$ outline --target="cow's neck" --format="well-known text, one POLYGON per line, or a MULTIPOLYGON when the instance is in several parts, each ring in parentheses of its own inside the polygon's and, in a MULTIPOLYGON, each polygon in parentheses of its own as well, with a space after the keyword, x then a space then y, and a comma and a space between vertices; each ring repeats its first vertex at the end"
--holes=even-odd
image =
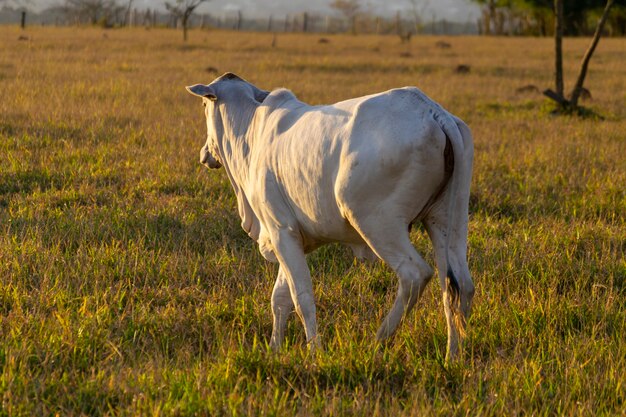
POLYGON ((251 208, 247 191, 250 178, 250 159, 254 142, 252 122, 257 106, 250 106, 250 108, 238 109, 237 118, 229 117, 227 108, 219 113, 222 120, 223 131, 219 145, 221 159, 237 198, 239 214, 242 220, 242 228, 255 240, 259 240, 260 226, 258 218, 251 208))
POLYGON ((236 111, 229 111, 228 107, 224 107, 220 113, 222 119, 223 133, 220 146, 221 156, 225 166, 235 181, 240 185, 246 184, 249 177, 249 162, 254 139, 251 126, 252 122, 257 106, 252 102, 245 105, 239 105, 236 111))

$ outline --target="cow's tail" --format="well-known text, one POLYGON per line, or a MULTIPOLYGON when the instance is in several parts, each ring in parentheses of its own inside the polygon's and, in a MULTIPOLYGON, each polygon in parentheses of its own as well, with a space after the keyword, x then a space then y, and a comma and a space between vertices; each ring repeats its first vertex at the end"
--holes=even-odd
MULTIPOLYGON (((448 209, 445 251, 447 267, 446 286, 446 293, 456 326, 462 338, 465 333, 465 316, 462 311, 461 304, 461 291, 455 270, 462 275, 461 264, 456 257, 456 253, 466 253, 468 216, 467 208, 469 203, 469 187, 471 179, 473 152, 473 141, 468 127, 459 119, 446 113, 439 118, 439 122, 447 138, 446 148, 448 148, 448 141, 452 149, 452 173, 448 185, 448 209), (462 245, 454 255, 456 263, 451 262, 450 249, 451 236, 455 235, 455 245, 462 245)), ((446 165, 448 165, 450 155, 447 155, 446 165)))

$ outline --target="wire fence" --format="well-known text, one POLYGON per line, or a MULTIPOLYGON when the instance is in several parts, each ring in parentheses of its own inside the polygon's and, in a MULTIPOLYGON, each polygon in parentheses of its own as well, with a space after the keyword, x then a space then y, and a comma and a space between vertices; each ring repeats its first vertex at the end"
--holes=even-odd
MULTIPOLYGON (((247 31, 331 33, 380 34, 396 34, 400 36, 408 36, 418 34, 448 35, 479 34, 479 22, 454 22, 443 19, 417 20, 410 16, 398 13, 395 17, 383 17, 367 15, 357 16, 351 19, 305 12, 279 16, 255 17, 247 16, 243 11, 220 14, 193 14, 188 21, 188 28, 239 30, 247 31)), ((180 28, 183 23, 174 15, 148 9, 119 10, 106 15, 92 16, 69 12, 60 8, 51 8, 38 13, 27 12, 25 17, 22 10, 0 9, 0 24, 57 26, 90 25, 94 24, 106 27, 157 27, 180 28)))

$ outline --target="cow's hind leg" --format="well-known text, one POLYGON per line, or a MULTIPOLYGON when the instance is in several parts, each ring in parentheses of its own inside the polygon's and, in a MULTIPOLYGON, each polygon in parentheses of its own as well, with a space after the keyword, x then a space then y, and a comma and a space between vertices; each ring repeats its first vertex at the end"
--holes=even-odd
POLYGON ((469 317, 471 305, 474 293, 474 285, 471 278, 466 258, 466 241, 457 231, 453 230, 448 243, 447 239, 447 220, 445 215, 436 211, 424 220, 424 224, 433 244, 440 284, 443 294, 443 303, 447 321, 448 333, 446 360, 450 361, 457 358, 460 350, 466 322, 469 317), (453 288, 448 281, 449 270, 453 273, 458 288, 453 288), (460 308, 460 314, 454 312, 460 308), (446 255, 446 244, 449 245, 446 255))
POLYGON ((271 302, 273 317, 273 329, 270 344, 271 348, 277 352, 284 341, 284 332, 289 315, 294 311, 294 304, 292 300, 286 274, 281 266, 273 289, 271 302))
POLYGON ((433 270, 416 251, 409 238, 407 224, 398 224, 388 225, 378 220, 371 222, 360 222, 353 225, 359 232, 378 257, 385 261, 396 273, 399 279, 398 291, 393 306, 383 321, 377 333, 377 339, 382 340, 388 338, 395 332, 403 316, 411 311, 433 274, 433 270))

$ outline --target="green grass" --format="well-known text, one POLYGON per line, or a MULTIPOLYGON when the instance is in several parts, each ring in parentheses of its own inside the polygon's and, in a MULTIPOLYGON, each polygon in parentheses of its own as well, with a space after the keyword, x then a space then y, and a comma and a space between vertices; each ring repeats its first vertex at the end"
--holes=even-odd
MULTIPOLYGON (((360 415, 365 416, 428 415, 600 415, 624 415, 626 396, 626 179, 625 40, 603 39, 592 62, 587 85, 594 98, 585 104, 605 120, 551 116, 542 96, 514 93, 522 85, 551 86, 552 42, 548 39, 450 37, 451 50, 437 50, 435 37, 414 38, 409 50, 394 37, 328 36, 330 44, 318 44, 318 35, 278 35, 277 48, 271 48, 272 34, 191 31, 188 45, 179 42, 180 34, 169 30, 29 29, 30 42, 18 42, 19 29, 0 27, 0 249, 0 416, 61 415, 360 415), (469 263, 477 289, 463 363, 444 367, 446 331, 440 290, 433 280, 416 310, 389 343, 377 345, 374 333, 396 294, 396 278, 384 264, 357 264, 341 246, 327 246, 310 256, 323 349, 316 357, 307 353, 302 326, 295 318, 288 325, 286 350, 276 355, 267 349, 272 325, 269 301, 277 266, 266 263, 240 227, 234 196, 223 171, 206 171, 197 161, 205 136, 201 104, 185 92, 183 86, 213 80, 206 67, 235 72, 264 88, 286 86, 310 103, 325 103, 405 85, 416 85, 469 123, 475 137, 476 155, 470 207, 469 263), (472 66, 469 74, 455 74, 458 63, 472 66)), ((565 40, 566 81, 572 82, 587 39, 565 40)), ((416 229, 411 238, 432 264, 432 252, 424 230, 416 229)))

